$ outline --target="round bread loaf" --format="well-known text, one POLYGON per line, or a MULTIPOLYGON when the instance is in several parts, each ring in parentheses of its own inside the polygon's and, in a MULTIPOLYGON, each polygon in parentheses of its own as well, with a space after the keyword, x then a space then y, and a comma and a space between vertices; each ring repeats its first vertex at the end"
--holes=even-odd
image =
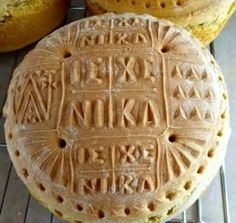
POLYGON ((52 30, 61 23, 67 11, 69 4, 69 0, 1 0, 0 3, 0 52, 4 52, 19 49, 39 39, 44 36, 52 30))
POLYGON ((97 0, 86 0, 89 9, 92 14, 100 14, 106 12, 112 12, 121 13, 128 12, 143 13, 147 13, 157 17, 167 19, 185 28, 202 41, 202 43, 206 45, 215 39, 220 32, 223 28, 230 17, 236 9, 236 1, 234 0, 165 0, 97 0))
POLYGON ((186 31, 167 21, 144 15, 125 14, 121 15, 107 14, 80 20, 63 27, 42 40, 25 58, 15 71, 9 88, 7 100, 4 111, 6 117, 5 128, 8 150, 17 172, 32 194, 55 214, 70 222, 108 222, 129 223, 160 222, 169 218, 186 208, 196 200, 212 179, 223 161, 230 131, 227 92, 223 76, 219 68, 210 53, 194 38, 186 31))

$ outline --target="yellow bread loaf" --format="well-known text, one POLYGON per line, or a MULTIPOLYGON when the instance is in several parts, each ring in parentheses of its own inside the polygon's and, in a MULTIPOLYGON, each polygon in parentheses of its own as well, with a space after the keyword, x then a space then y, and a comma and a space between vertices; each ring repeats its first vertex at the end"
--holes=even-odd
POLYGON ((39 39, 44 36, 51 31, 61 23, 67 11, 69 3, 69 0, 5 0, 1 0, 0 3, 0 52, 10 51, 14 50, 19 49, 39 39))
POLYGON ((201 45, 199 41, 185 30, 165 20, 157 19, 149 15, 123 14, 118 15, 109 13, 80 20, 61 28, 39 42, 16 69, 9 88, 7 101, 4 108, 6 137, 9 153, 17 172, 31 193, 45 206, 58 216, 71 223, 127 223, 162 222, 172 217, 193 203, 206 188, 223 162, 230 133, 227 91, 221 70, 207 49, 201 45))
POLYGON ((106 12, 112 12, 121 13, 125 12, 146 13, 156 17, 161 18, 167 19, 187 29, 201 41, 205 45, 209 44, 210 42, 214 40, 223 28, 230 17, 236 9, 236 0, 173 0, 107 0, 86 0, 89 9, 92 14, 100 14, 106 12))

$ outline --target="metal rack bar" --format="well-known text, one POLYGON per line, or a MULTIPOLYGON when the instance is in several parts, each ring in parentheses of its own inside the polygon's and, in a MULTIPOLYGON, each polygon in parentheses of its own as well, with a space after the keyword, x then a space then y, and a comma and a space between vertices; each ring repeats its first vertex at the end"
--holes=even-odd
POLYGON ((183 211, 182 214, 182 223, 187 223, 186 212, 187 211, 183 211))
POLYGON ((27 205, 26 206, 26 210, 24 216, 24 223, 26 222, 28 212, 30 200, 31 199, 31 195, 29 194, 28 193, 27 205))
POLYGON ((9 182, 11 172, 12 168, 12 164, 11 163, 8 173, 6 183, 4 189, 4 191, 1 203, 0 204, 0 216, 2 211, 2 210, 5 198, 7 189, 9 182))
MULTIPOLYGON (((229 211, 228 196, 227 189, 226 176, 225 165, 223 164, 220 169, 219 173, 220 173, 221 190, 221 191, 223 207, 224 223, 230 223, 230 216, 229 211)), ((214 43, 213 41, 210 45, 210 50, 211 54, 215 57, 215 50, 214 43)))
POLYGON ((197 207, 197 222, 200 223, 204 223, 202 220, 202 212, 201 199, 199 198, 196 203, 197 207))
POLYGON ((83 7, 72 6, 68 9, 73 10, 86 10, 86 7, 81 6, 83 7))
POLYGON ((224 213, 224 223, 230 223, 229 207, 228 202, 228 194, 227 192, 226 179, 225 166, 224 163, 220 169, 220 173, 221 185, 222 198, 224 213))
MULTIPOLYGON (((166 223, 183 223, 183 220, 171 220, 166 223)), ((185 223, 199 223, 195 221, 190 220, 192 221, 185 221, 185 223)))

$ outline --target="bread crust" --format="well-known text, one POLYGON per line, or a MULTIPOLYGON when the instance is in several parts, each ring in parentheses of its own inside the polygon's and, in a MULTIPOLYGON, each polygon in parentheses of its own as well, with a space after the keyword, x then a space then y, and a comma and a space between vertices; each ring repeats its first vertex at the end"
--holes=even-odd
POLYGON ((0 22, 0 52, 4 52, 16 50, 21 48, 40 39, 58 26, 63 20, 67 11, 69 4, 70 0, 56 0, 44 1, 40 0, 36 1, 33 1, 23 5, 19 5, 15 7, 10 7, 7 18, 0 22))
MULTIPOLYGON (((181 14, 174 16, 175 12, 174 11, 168 15, 162 14, 159 9, 143 8, 138 10, 132 5, 127 6, 126 11, 133 12, 142 13, 148 13, 159 18, 164 18, 169 20, 187 29, 191 33, 195 36, 205 45, 207 45, 215 39, 223 29, 234 12, 236 8, 236 0, 226 0, 228 1, 220 0, 213 0, 206 8, 202 7, 195 11, 191 12, 191 10, 187 11, 181 15, 181 14), (219 15, 215 14, 216 11, 219 11, 219 15)), ((122 9, 117 10, 115 5, 112 10, 111 1, 107 0, 108 1, 92 0, 85 0, 88 8, 92 15, 97 15, 108 12, 112 12, 123 13, 122 9), (106 5, 106 8, 100 5, 106 5)), ((185 2, 192 2, 189 0, 185 2)), ((118 3, 122 5, 122 2, 118 3)), ((152 1, 149 2, 152 4, 152 1)))
POLYGON ((223 161, 230 132, 227 94, 227 90, 220 69, 207 49, 186 31, 170 22, 149 16, 126 13, 121 15, 107 14, 83 19, 61 28, 39 42, 34 50, 29 53, 15 71, 9 88, 7 101, 3 111, 6 118, 5 128, 8 150, 17 172, 32 194, 54 213, 69 222, 137 223, 150 222, 162 222, 191 205, 206 188, 216 173, 223 161))

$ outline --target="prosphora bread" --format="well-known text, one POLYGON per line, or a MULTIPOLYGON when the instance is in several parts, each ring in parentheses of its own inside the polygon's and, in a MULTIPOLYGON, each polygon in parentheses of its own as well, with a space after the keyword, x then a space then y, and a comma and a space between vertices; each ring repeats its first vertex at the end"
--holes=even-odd
POLYGON ((0 0, 0 52, 10 51, 18 49, 23 47, 39 39, 44 36, 52 30, 61 23, 65 15, 68 8, 69 0, 0 0))
POLYGON ((17 172, 31 193, 35 197, 55 214, 69 222, 100 222, 131 223, 160 222, 171 217, 193 203, 210 182, 224 159, 227 142, 230 134, 227 91, 222 73, 210 53, 194 38, 186 31, 169 22, 145 15, 127 14, 108 14, 87 18, 72 23, 58 30, 42 40, 38 44, 24 59, 14 72, 10 86, 4 112, 6 117, 5 130, 9 153, 17 172))
POLYGON ((223 28, 230 17, 236 9, 236 0, 168 0, 86 0, 89 9, 92 14, 100 14, 106 12, 112 12, 121 13, 126 12, 147 13, 157 17, 167 19, 179 25, 184 27, 201 40, 205 45, 209 43, 214 40, 223 28))

